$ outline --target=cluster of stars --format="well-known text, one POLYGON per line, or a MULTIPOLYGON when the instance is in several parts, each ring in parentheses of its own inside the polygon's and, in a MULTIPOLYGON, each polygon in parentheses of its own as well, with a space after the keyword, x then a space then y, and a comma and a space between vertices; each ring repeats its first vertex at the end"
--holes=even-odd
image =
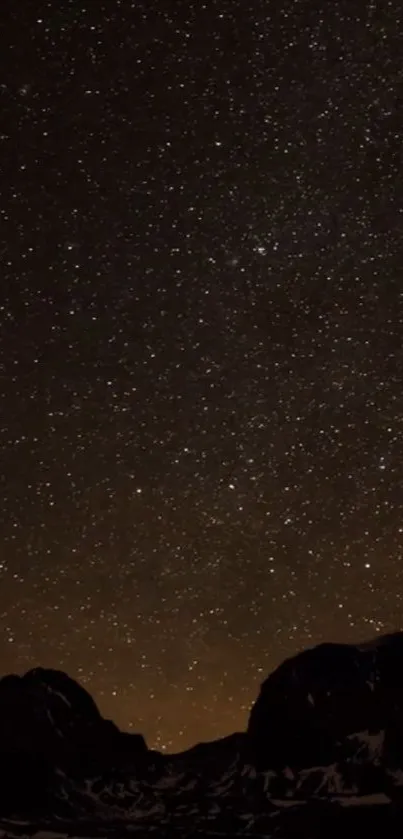
POLYGON ((396 7, 343 0, 322 13, 303 0, 261 6, 185 3, 171 9, 121 0, 112 5, 42 2, 23 16, 11 9, 3 34, 1 149, 4 167, 1 219, 0 450, 1 454, 0 663, 2 672, 23 671, 38 664, 64 669, 89 689, 103 712, 123 727, 143 732, 150 746, 173 751, 244 727, 260 682, 284 657, 320 640, 358 640, 402 626, 403 289, 401 281, 401 133, 397 94, 402 71, 396 7))

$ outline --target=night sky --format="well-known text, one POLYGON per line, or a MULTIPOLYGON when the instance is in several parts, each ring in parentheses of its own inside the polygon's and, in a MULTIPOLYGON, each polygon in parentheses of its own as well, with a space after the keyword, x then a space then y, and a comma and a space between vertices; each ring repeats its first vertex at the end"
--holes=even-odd
POLYGON ((38 664, 64 669, 91 691, 103 712, 125 728, 143 732, 150 746, 175 750, 243 728, 261 680, 285 657, 320 640, 358 640, 403 627, 403 61, 403 38, 398 3, 349 0, 319 5, 310 0, 192 2, 188 0, 137 0, 30 2, 1 3, 0 140, 1 155, 0 382, 0 672, 22 672, 38 664))

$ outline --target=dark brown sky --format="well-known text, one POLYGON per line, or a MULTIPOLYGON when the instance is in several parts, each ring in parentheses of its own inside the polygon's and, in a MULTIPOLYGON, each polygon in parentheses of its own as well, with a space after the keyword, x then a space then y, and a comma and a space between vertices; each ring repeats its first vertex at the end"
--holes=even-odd
POLYGON ((86 685, 107 715, 144 733, 149 743, 175 749, 243 727, 262 678, 288 654, 322 639, 351 640, 402 627, 403 463, 402 43, 395 7, 386 3, 338 2, 321 12, 313 2, 222 3, 140 2, 61 3, 23 3, 2 10, 0 112, 1 174, 0 521, 0 669, 21 671, 37 664, 63 668, 86 685))

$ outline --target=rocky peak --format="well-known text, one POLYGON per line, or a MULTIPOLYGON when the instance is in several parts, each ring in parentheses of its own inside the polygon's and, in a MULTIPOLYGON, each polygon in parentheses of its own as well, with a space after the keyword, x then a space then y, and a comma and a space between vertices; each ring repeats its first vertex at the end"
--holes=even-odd
POLYGON ((356 732, 365 731, 372 733, 383 731, 392 734, 395 744, 403 733, 403 633, 397 633, 367 644, 358 645, 342 644, 322 644, 287 660, 263 682, 257 701, 251 711, 248 730, 259 765, 276 766, 286 763, 300 767, 330 762, 334 754, 335 745, 356 732))
POLYGON ((23 676, 9 675, 0 679, 0 737, 3 751, 18 751, 64 755, 79 751, 100 752, 122 751, 122 753, 148 751, 143 736, 123 734, 111 721, 103 719, 92 697, 81 685, 61 671, 36 667, 23 676))

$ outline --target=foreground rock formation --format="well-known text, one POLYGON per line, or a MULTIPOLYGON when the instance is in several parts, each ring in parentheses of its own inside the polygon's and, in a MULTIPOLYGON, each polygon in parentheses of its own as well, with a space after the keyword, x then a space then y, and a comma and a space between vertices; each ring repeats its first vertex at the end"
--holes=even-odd
POLYGON ((317 837, 356 836, 358 831, 383 831, 387 837, 401 834, 403 827, 403 634, 399 633, 362 645, 323 644, 286 661, 265 680, 251 712, 247 731, 197 746, 179 755, 163 755, 148 749, 141 734, 124 734, 110 721, 103 719, 89 693, 62 672, 38 668, 21 677, 5 676, 0 682, 0 838, 31 835, 123 836, 196 836, 317 837))

